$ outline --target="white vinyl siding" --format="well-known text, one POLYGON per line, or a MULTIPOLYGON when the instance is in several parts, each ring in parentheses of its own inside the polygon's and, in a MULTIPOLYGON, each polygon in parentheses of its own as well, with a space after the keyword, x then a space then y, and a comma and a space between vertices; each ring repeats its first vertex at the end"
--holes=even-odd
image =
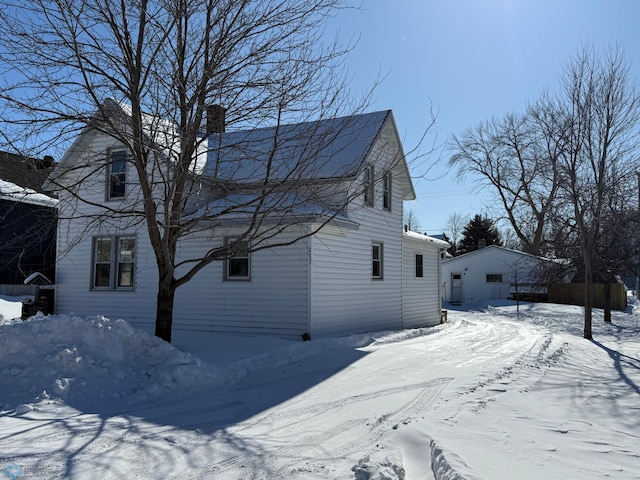
POLYGON ((405 235, 403 249, 402 310, 403 328, 415 328, 435 325, 439 323, 442 306, 440 288, 440 246, 432 244, 426 238, 422 239, 405 235), (417 266, 416 257, 422 257, 422 276, 416 275, 417 266))
MULTIPOLYGON (((308 269, 309 247, 308 240, 302 240, 292 245, 263 250, 251 254, 251 282, 224 281, 225 261, 215 261, 205 268, 188 284, 176 292, 174 328, 179 329, 211 331, 247 334, 269 334, 297 338, 308 331, 308 269)), ((223 240, 204 236, 182 244, 180 248, 180 255, 185 258, 204 252, 206 248, 220 244, 223 240)), ((285 234, 280 239, 293 238, 285 234)))
MULTIPOLYGON (((402 216, 400 208, 393 212, 377 208, 356 208, 352 206, 350 210, 350 218, 360 226, 356 229, 327 228, 312 238, 311 289, 311 308, 312 338, 329 335, 387 329, 401 328, 401 296, 402 216), (383 269, 384 281, 372 281, 372 241, 383 245, 383 269)), ((392 189, 393 202, 402 203, 401 188, 392 189)))

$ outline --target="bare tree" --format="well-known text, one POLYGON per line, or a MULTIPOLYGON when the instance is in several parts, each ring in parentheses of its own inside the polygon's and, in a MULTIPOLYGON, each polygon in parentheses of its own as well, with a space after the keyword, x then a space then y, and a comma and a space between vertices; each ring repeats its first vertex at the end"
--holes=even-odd
POLYGON ((460 138, 454 136, 451 147, 454 152, 448 164, 457 168, 460 177, 470 174, 477 174, 476 188, 489 187, 505 215, 524 250, 539 256, 544 250, 544 236, 558 186, 557 160, 559 149, 552 130, 545 124, 548 113, 533 105, 525 115, 510 114, 501 119, 492 119, 464 132, 460 138))
POLYGON ((408 229, 413 231, 417 231, 421 228, 420 223, 420 219, 414 209, 408 208, 403 211, 403 223, 408 229))
POLYGON ((445 232, 450 241, 451 245, 449 252, 451 255, 455 256, 457 252, 457 246, 462 236, 462 233, 469 222, 470 219, 468 215, 463 214, 459 212, 454 212, 448 216, 445 228, 445 232))
POLYGON ((332 164, 321 155, 332 142, 359 127, 341 122, 308 123, 304 130, 284 127, 307 120, 329 120, 364 109, 367 97, 353 105, 340 61, 350 48, 322 42, 324 20, 344 5, 342 0, 121 0, 71 0, 59 3, 42 0, 0 0, 2 87, 0 112, 9 129, 3 132, 6 143, 20 150, 31 148, 32 153, 68 147, 70 139, 88 128, 109 136, 125 147, 129 166, 135 171, 136 193, 123 199, 118 208, 85 195, 87 183, 103 176, 110 160, 98 152, 81 165, 62 162, 53 181, 70 200, 61 208, 60 217, 77 218, 80 203, 85 213, 83 235, 90 235, 98 225, 142 225, 148 234, 158 269, 156 335, 170 342, 175 291, 213 261, 229 258, 238 253, 278 246, 283 231, 298 232, 288 243, 314 233, 340 212, 360 191, 337 199, 333 188, 313 179, 316 173, 332 164), (179 240, 231 220, 244 227, 230 242, 190 258, 179 258, 177 248, 179 240), (246 150, 248 138, 215 142, 201 132, 207 122, 210 128, 248 130, 268 126, 264 137, 252 139, 263 150, 259 157, 246 150), (283 160, 282 150, 306 140, 295 162, 283 160), (311 231, 292 228, 310 218, 322 218, 311 231), (201 175, 205 156, 208 175, 201 175), (212 104, 222 105, 225 109, 213 109, 212 104))
POLYGON ((609 207, 616 205, 616 198, 628 191, 637 159, 638 141, 638 127, 640 120, 640 96, 631 81, 622 50, 614 47, 600 56, 592 49, 585 47, 568 64, 562 79, 561 90, 549 107, 566 128, 559 130, 564 147, 558 161, 561 180, 559 195, 560 200, 572 209, 571 224, 579 238, 584 271, 585 301, 584 338, 592 339, 592 314, 593 296, 592 285, 595 271, 598 266, 598 251, 602 236, 603 219, 607 216, 609 207))

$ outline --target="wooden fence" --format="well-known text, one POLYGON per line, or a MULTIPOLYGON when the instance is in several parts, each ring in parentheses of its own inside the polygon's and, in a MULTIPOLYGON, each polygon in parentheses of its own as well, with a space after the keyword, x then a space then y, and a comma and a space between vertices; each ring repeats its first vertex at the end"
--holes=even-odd
MULTIPOLYGON (((584 299, 585 287, 583 283, 567 283, 565 284, 551 284, 548 288, 548 302, 555 303, 584 306, 584 299)), ((627 306, 627 294, 625 285, 621 283, 610 284, 610 300, 611 308, 615 310, 625 310, 627 306)), ((598 308, 604 308, 605 300, 605 289, 607 285, 598 283, 599 284, 592 284, 593 294, 593 307, 598 308)))

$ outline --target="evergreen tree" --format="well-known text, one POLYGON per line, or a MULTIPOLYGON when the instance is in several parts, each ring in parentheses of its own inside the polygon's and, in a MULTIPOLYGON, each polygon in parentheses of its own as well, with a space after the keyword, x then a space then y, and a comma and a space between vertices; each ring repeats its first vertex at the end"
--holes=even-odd
POLYGON ((482 246, 497 245, 501 245, 502 243, 500 234, 493 221, 487 217, 483 217, 479 215, 475 215, 465 227, 462 233, 462 238, 458 246, 457 254, 462 254, 477 250, 482 246))

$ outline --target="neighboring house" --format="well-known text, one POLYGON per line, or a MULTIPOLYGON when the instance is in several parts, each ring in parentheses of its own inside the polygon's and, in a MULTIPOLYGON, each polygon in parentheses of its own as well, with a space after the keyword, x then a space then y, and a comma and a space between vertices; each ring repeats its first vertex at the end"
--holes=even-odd
MULTIPOLYGON (((287 245, 249 253, 240 252, 228 260, 212 262, 176 292, 173 329, 315 337, 367 331, 428 326, 441 322, 440 255, 449 243, 403 230, 403 201, 416 198, 391 110, 361 115, 279 127, 279 134, 284 136, 283 147, 277 151, 274 165, 284 167, 291 163, 306 165, 299 157, 315 132, 326 132, 341 124, 348 125, 321 148, 318 157, 323 164, 308 171, 308 182, 302 182, 300 195, 309 194, 310 185, 322 185, 322 192, 331 192, 331 199, 318 199, 325 203, 351 195, 355 199, 329 217, 333 219, 317 233, 287 245), (374 172, 384 172, 377 183, 372 181, 374 172)), ((122 161, 128 154, 113 138, 91 128, 85 130, 61 160, 59 170, 52 175, 64 183, 66 171, 84 180, 73 187, 88 202, 79 202, 63 190, 59 192, 61 213, 58 231, 59 249, 56 289, 56 312, 100 313, 111 318, 123 318, 135 326, 153 331, 158 274, 145 225, 126 217, 87 224, 82 218, 98 211, 103 202, 115 209, 140 202, 139 190, 131 164, 122 161), (97 158, 111 158, 109 170, 95 167, 97 158)), ((273 144, 274 129, 220 133, 225 129, 207 132, 209 145, 213 142, 220 148, 197 159, 193 180, 206 192, 192 199, 191 210, 217 211, 247 201, 250 192, 212 196, 206 180, 221 177, 220 169, 232 172, 227 179, 240 174, 245 182, 256 185, 266 162, 262 157, 273 144), (236 161, 240 156, 252 163, 249 167, 236 161)), ((203 226, 178 245, 178 252, 190 258, 222 244, 240 231, 246 216, 232 214, 227 221, 203 226)), ((326 221, 327 209, 316 211, 308 205, 298 214, 307 219, 277 236, 277 240, 292 239, 326 221)))
POLYGON ((40 272, 53 282, 55 275, 56 199, 43 193, 42 187, 53 166, 53 158, 47 157, 43 160, 28 158, 6 152, 0 152, 0 285, 4 285, 3 290, 9 292, 14 290, 7 286, 22 285, 25 279, 35 272, 40 272))
POLYGON ((442 287, 445 301, 452 304, 457 304, 469 302, 476 303, 483 303, 491 300, 512 298, 516 292, 516 287, 521 296, 535 297, 546 294, 546 288, 543 272, 557 269, 559 262, 495 245, 491 245, 459 256, 446 259, 442 263, 442 287))

